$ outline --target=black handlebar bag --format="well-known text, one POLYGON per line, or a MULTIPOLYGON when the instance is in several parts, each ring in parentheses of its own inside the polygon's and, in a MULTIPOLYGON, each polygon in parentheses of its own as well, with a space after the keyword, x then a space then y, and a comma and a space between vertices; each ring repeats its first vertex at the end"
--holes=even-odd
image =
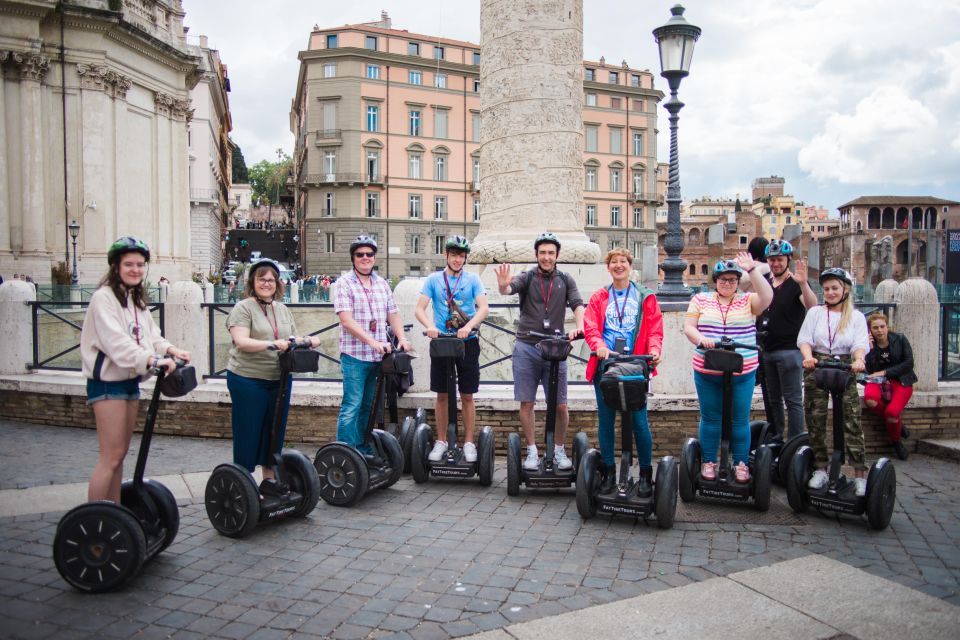
POLYGON ((197 385, 197 380, 195 370, 192 365, 184 365, 176 368, 173 373, 164 375, 159 382, 161 393, 167 397, 180 397, 192 391, 197 385))
POLYGON ((279 355, 279 363, 282 371, 289 373, 313 373, 318 371, 320 353, 311 349, 289 349, 279 355))
POLYGON ((600 380, 600 390, 605 404, 614 410, 631 411, 638 411, 646 406, 649 383, 649 365, 643 361, 634 362, 612 362, 603 369, 600 380))
POLYGON ((402 396, 413 384, 412 355, 406 352, 400 351, 394 351, 383 356, 380 367, 382 374, 391 378, 398 395, 402 396))
POLYGON ((446 358, 459 359, 463 358, 465 354, 464 340, 457 338, 452 338, 438 337, 430 341, 430 355, 432 359, 437 358, 442 359, 446 358))
POLYGON ((831 392, 843 393, 852 382, 853 379, 848 370, 833 368, 817 368, 814 372, 814 382, 818 388, 831 392))
POLYGON ((572 350, 572 343, 568 340, 542 340, 536 344, 536 347, 545 361, 565 361, 568 357, 572 350))
POLYGON ((713 371, 724 373, 740 374, 743 369, 743 356, 736 352, 723 349, 706 349, 704 356, 704 368, 713 371))

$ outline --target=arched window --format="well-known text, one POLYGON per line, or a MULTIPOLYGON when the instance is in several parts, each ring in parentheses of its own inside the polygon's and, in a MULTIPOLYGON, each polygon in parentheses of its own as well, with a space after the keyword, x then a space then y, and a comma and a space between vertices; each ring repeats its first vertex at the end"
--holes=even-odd
POLYGON ((862 222, 861 220, 857 220, 856 225, 856 230, 857 232, 861 232, 862 230, 862 222))
POLYGON ((896 263, 902 265, 906 265, 908 262, 908 241, 904 240, 898 244, 895 252, 896 254, 896 263))
POLYGON ((708 267, 706 264, 702 264, 704 265, 701 265, 701 275, 707 276, 708 272, 708 267))
POLYGON ((695 275, 696 273, 696 265, 690 263, 689 270, 690 275, 695 275))
POLYGON ((688 233, 688 246, 699 246, 701 243, 701 233, 699 229, 693 227, 688 233))
POLYGON ((881 229, 881 213, 879 207, 873 207, 869 210, 868 217, 868 229, 881 229))
POLYGON ((925 223, 924 228, 929 229, 937 229, 937 210, 933 207, 928 207, 925 212, 925 223))
POLYGON ((919 207, 914 207, 911 212, 911 221, 910 223, 913 229, 923 229, 923 210, 919 207))
POLYGON ((894 211, 891 207, 887 207, 883 210, 882 217, 882 229, 895 229, 895 216, 894 211))
POLYGON ((908 227, 908 210, 904 207, 899 207, 896 213, 896 228, 906 230, 908 227))

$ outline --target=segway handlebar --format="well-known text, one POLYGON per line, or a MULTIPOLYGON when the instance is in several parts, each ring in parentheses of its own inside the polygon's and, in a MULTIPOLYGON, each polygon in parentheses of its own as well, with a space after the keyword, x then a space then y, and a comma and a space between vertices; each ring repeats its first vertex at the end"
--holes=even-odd
MULTIPOLYGON (((456 332, 439 332, 437 338, 456 338, 458 337, 456 332)), ((475 337, 479 335, 479 329, 474 329, 469 333, 468 338, 475 337)), ((428 335, 425 330, 422 335, 426 336, 428 335)))
MULTIPOLYGON (((632 354, 623 354, 612 351, 606 359, 612 360, 616 362, 629 362, 644 361, 648 363, 654 360, 654 355, 632 354)), ((591 351, 590 356, 596 357, 597 353, 591 351)))
MULTIPOLYGON (((178 369, 188 364, 188 362, 184 360, 176 358, 173 358, 175 364, 178 369)), ((157 375, 161 372, 162 368, 157 366, 149 368, 149 373, 152 375, 157 375)), ((165 359, 170 356, 164 356, 159 359, 165 359)))
MULTIPOLYGON (((308 349, 312 348, 312 344, 309 339, 297 341, 292 335, 289 339, 290 349, 308 349)), ((271 343, 265 350, 275 351, 279 350, 275 344, 271 343)))
MULTIPOLYGON (((536 331, 520 332, 517 333, 517 337, 533 337, 545 340, 568 340, 567 335, 559 330, 557 330, 552 334, 541 333, 536 331)), ((570 342, 584 338, 584 334, 581 330, 573 339, 569 339, 570 342)))
POLYGON ((723 337, 719 341, 715 342, 714 348, 722 349, 732 351, 738 348, 743 348, 758 351, 760 351, 760 346, 755 344, 749 344, 737 342, 727 337, 723 337))
POLYGON ((818 361, 815 366, 816 368, 833 369, 837 369, 847 371, 851 370, 851 365, 838 360, 827 360, 823 361, 818 361))

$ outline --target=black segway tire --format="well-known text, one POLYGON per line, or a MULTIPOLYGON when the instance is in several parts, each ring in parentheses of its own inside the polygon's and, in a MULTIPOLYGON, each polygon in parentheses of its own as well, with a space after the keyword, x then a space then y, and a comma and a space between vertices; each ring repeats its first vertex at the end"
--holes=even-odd
POLYGON ((773 479, 780 484, 785 486, 790 470, 790 466, 793 458, 798 450, 803 446, 809 446, 809 437, 808 433, 804 432, 787 440, 781 449, 777 464, 776 472, 773 479))
POLYGON ((583 519, 589 519, 595 516, 597 511, 597 497, 601 481, 601 470, 602 460, 600 452, 596 449, 590 449, 585 453, 577 472, 576 491, 576 503, 578 512, 583 519))
POLYGON ((139 573, 146 559, 146 539, 141 524, 129 509, 106 501, 78 505, 62 518, 54 539, 53 552, 56 568, 67 583, 82 591, 97 593, 115 589, 139 573))
POLYGON ((344 443, 335 442, 321 447, 315 457, 314 464, 319 476, 321 498, 327 503, 334 506, 349 507, 355 506, 367 492, 369 484, 369 474, 367 465, 361 454, 353 447, 344 443))
POLYGON ((411 455, 411 474, 415 482, 419 484, 425 482, 429 479, 430 469, 428 456, 434 442, 432 431, 427 424, 421 424, 417 428, 414 434, 411 455))
POLYGON ((292 517, 305 517, 313 511, 320 499, 320 483, 317 471, 307 456, 297 450, 287 450, 282 453, 281 459, 292 490, 302 496, 302 500, 299 506, 288 515, 292 517))
POLYGON ((395 484, 402 476, 404 464, 404 455, 399 441, 391 433, 378 430, 373 431, 373 437, 379 441, 382 448, 387 457, 388 464, 390 465, 391 472, 387 481, 380 488, 387 488, 395 484))
MULTIPOLYGON (((418 424, 415 417, 409 416, 402 422, 399 432, 399 443, 403 456, 403 466, 402 473, 410 473, 411 465, 411 452, 413 439, 413 435, 418 424)), ((422 411, 418 408, 418 414, 422 411)))
POLYGON ((696 482, 699 475, 701 463, 701 449, 699 441, 693 438, 689 438, 684 444, 681 450, 679 469, 679 494, 681 499, 685 502, 693 502, 696 498, 696 482))
POLYGON ((414 418, 414 427, 418 426, 427 422, 427 410, 422 407, 417 407, 415 411, 414 418))
POLYGON ((584 432, 578 432, 573 439, 573 448, 572 446, 573 455, 572 462, 575 473, 579 470, 579 466, 586 452, 589 448, 589 444, 587 436, 584 432))
POLYGON ((767 444, 764 441, 764 433, 768 424, 766 420, 758 420, 749 422, 751 437, 750 450, 753 451, 763 444, 767 444))
POLYGON ((751 471, 752 475, 754 508, 758 511, 764 512, 769 509, 771 489, 772 459, 772 450, 765 444, 761 444, 756 451, 754 465, 751 471))
POLYGON ((478 473, 480 486, 489 487, 492 483, 495 465, 495 457, 494 436, 493 429, 489 426, 484 426, 480 431, 477 444, 478 454, 478 473))
POLYGON ((678 491, 678 465, 676 459, 672 456, 665 456, 661 460, 657 468, 655 483, 655 499, 654 508, 659 528, 664 529, 672 528, 675 519, 678 491))
MULTIPOLYGON (((148 479, 142 484, 156 507, 159 520, 159 526, 164 529, 163 539, 156 553, 163 551, 173 542, 178 532, 180 520, 178 506, 172 492, 164 485, 154 480, 148 479)), ((142 503, 139 496, 134 488, 132 479, 122 482, 121 489, 121 504, 131 510, 140 522, 145 522, 148 518, 147 508, 142 503)))
POLYGON ((244 469, 232 463, 217 465, 208 480, 205 491, 205 505, 208 518, 213 526, 220 534, 234 538, 242 538, 250 534, 258 523, 260 514, 260 505, 258 489, 249 473, 244 469))
POLYGON ((521 479, 521 442, 519 434, 515 433, 509 433, 507 440, 507 492, 509 496, 515 496, 519 494, 520 483, 521 479))
POLYGON ((894 466, 888 458, 882 458, 873 464, 867 477, 866 502, 866 515, 871 528, 877 530, 883 530, 889 525, 896 501, 896 476, 894 466))
POLYGON ((812 475, 814 460, 814 451, 808 446, 801 446, 792 459, 789 472, 787 476, 786 491, 789 505, 795 513, 804 513, 808 507, 808 483, 812 475))

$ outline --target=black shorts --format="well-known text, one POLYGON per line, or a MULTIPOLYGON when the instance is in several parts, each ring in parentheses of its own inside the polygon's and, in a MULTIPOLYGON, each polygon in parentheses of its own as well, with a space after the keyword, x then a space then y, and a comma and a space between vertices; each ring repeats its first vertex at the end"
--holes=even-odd
MULTIPOLYGON (((479 339, 473 338, 464 341, 464 347, 465 353, 463 358, 455 360, 458 379, 458 389, 461 394, 475 394, 479 390, 480 374, 479 360, 480 350, 479 339)), ((447 393, 446 369, 447 361, 440 359, 431 359, 430 390, 436 393, 447 393)))

